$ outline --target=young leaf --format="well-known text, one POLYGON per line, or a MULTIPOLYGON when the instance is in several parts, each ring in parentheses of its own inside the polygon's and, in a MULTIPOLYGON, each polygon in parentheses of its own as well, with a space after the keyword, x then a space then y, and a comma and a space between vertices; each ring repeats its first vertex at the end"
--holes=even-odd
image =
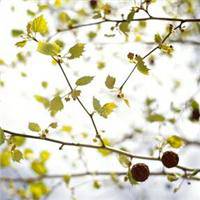
POLYGON ((143 60, 140 56, 136 56, 137 63, 137 67, 138 71, 140 71, 142 74, 147 75, 149 74, 149 70, 145 64, 143 60))
POLYGON ((110 89, 113 89, 115 84, 116 79, 113 77, 109 75, 108 75, 105 82, 106 87, 110 89))
POLYGON ((17 37, 21 36, 24 32, 23 30, 17 29, 13 29, 11 32, 11 33, 13 37, 17 37))
POLYGON ((107 103, 102 106, 99 112, 99 113, 102 117, 107 118, 109 114, 110 115, 117 106, 115 105, 117 104, 110 102, 112 103, 107 103))
POLYGON ((129 26, 129 22, 121 22, 119 26, 120 31, 123 32, 127 37, 127 34, 130 30, 129 26))
POLYGON ((53 122, 49 124, 49 128, 50 127, 54 129, 57 128, 57 122, 53 122))
POLYGON ((37 49, 37 51, 41 53, 46 55, 55 56, 59 54, 61 49, 60 50, 60 46, 55 43, 51 43, 39 41, 37 49))
POLYGON ((88 84, 92 81, 94 77, 92 76, 84 76, 80 78, 76 81, 76 85, 78 86, 82 86, 88 84))
POLYGON ((31 167, 33 171, 40 175, 43 175, 47 173, 47 169, 44 162, 38 160, 34 160, 31 164, 31 167))
MULTIPOLYGON (((102 156, 105 157, 111 154, 111 151, 102 149, 98 149, 98 152, 101 153, 102 156)), ((107 138, 103 138, 103 141, 105 145, 110 146, 111 144, 110 140, 107 138)))
POLYGON ((40 16, 34 19, 31 23, 31 29, 33 32, 37 32, 43 35, 47 33, 48 33, 48 28, 46 20, 43 15, 40 15, 40 16))
POLYGON ((119 153, 119 158, 118 159, 121 165, 125 167, 130 167, 131 163, 128 157, 124 155, 120 154, 119 153))
POLYGON ((23 158, 23 154, 21 153, 22 152, 16 149, 13 151, 12 150, 11 157, 12 155, 12 160, 17 162, 21 162, 19 161, 23 158))
POLYGON ((167 138, 167 142, 171 147, 176 148, 181 148, 179 147, 183 146, 184 142, 181 137, 174 135, 171 136, 167 138))
POLYGON ((50 111, 53 116, 59 111, 61 111, 64 107, 62 100, 60 96, 55 96, 50 102, 49 109, 50 111))
POLYGON ((40 132, 41 130, 40 126, 39 125, 39 124, 32 122, 30 122, 28 126, 28 128, 32 131, 36 132, 40 132))
POLYGON ((98 112, 98 114, 101 108, 100 101, 94 97, 93 98, 93 106, 94 110, 98 112))
POLYGON ((27 42, 27 40, 23 40, 21 41, 20 41, 15 44, 17 47, 21 47, 21 48, 25 46, 27 42))
POLYGON ((72 129, 72 127, 68 125, 63 125, 61 129, 61 131, 69 133, 71 133, 72 129))
POLYGON ((82 54, 84 51, 85 44, 82 43, 78 43, 69 49, 70 57, 69 55, 68 59, 72 59, 79 58, 81 55, 82 57, 82 54))
POLYGON ((147 118, 148 121, 153 122, 161 122, 165 121, 165 117, 163 115, 157 114, 150 114, 147 118))
POLYGON ((5 137, 4 132, 1 128, 0 126, 0 145, 4 143, 5 139, 5 137))
POLYGON ((81 93, 81 90, 74 90, 71 92, 71 96, 73 100, 76 100, 78 96, 79 97, 81 93))
POLYGON ((34 97, 36 100, 37 101, 43 104, 44 107, 47 108, 49 107, 49 103, 50 103, 48 99, 42 96, 38 95, 34 95, 34 97))
POLYGON ((161 38, 160 34, 155 34, 154 39, 154 40, 157 44, 161 44, 162 40, 162 36, 161 38))

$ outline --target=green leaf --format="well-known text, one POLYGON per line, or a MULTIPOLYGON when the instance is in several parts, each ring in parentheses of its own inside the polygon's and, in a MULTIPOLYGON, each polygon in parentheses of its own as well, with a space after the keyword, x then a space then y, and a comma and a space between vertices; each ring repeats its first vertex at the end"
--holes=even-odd
POLYGON ((21 48, 25 46, 27 42, 27 40, 23 40, 21 41, 20 41, 15 44, 17 47, 21 47, 21 48))
POLYGON ((149 70, 145 64, 141 56, 136 56, 137 63, 136 66, 139 72, 140 71, 142 74, 147 75, 149 74, 149 70))
POLYGON ((100 189, 101 185, 99 181, 95 180, 94 179, 93 186, 95 189, 100 189))
POLYGON ((43 35, 47 33, 48 33, 48 28, 46 20, 43 15, 40 15, 40 16, 34 19, 31 23, 31 29, 33 32, 37 32, 43 35))
POLYGON ((39 124, 32 122, 30 122, 28 126, 28 128, 32 131, 36 132, 40 132, 41 130, 40 126, 39 125, 39 124))
POLYGON ((63 125, 61 129, 61 131, 69 133, 71 133, 72 130, 72 126, 67 125, 63 125))
POLYGON ((161 44, 162 40, 162 36, 161 38, 160 34, 155 34, 154 39, 154 40, 157 44, 161 44))
POLYGON ((131 171, 129 167, 127 175, 128 179, 132 186, 133 185, 137 185, 138 183, 133 177, 131 171))
POLYGON ((157 114, 150 114, 147 118, 148 121, 153 122, 161 122, 165 121, 165 117, 163 115, 157 114))
POLYGON ((94 77, 92 76, 84 76, 80 78, 76 81, 76 85, 78 86, 82 86, 88 84, 92 81, 94 77))
POLYGON ((78 96, 79 97, 81 93, 81 90, 72 90, 71 94, 71 98, 72 96, 73 100, 76 100, 78 96))
POLYGON ((45 108, 48 108, 50 103, 48 99, 45 97, 38 95, 34 95, 34 97, 36 100, 37 101, 40 103, 42 103, 45 108))
POLYGON ((167 175, 167 177, 168 181, 173 182, 178 180, 179 178, 174 174, 171 174, 167 175))
POLYGON ((0 151, 0 166, 3 168, 10 166, 11 155, 10 151, 9 151, 5 149, 5 151, 4 149, 1 153, 0 151))
POLYGON ((41 162, 46 162, 50 157, 50 153, 48 151, 44 150, 40 152, 40 158, 41 162))
POLYGON ((61 111, 64 107, 62 100, 60 96, 55 96, 50 102, 49 109, 50 111, 53 116, 59 111, 61 111))
POLYGON ((45 184, 46 183, 44 183, 40 181, 41 182, 36 182, 30 183, 29 188, 30 194, 31 192, 32 197, 34 200, 38 200, 42 198, 43 196, 47 195, 50 190, 48 188, 45 184))
POLYGON ((110 115, 113 111, 116 107, 117 107, 115 103, 111 102, 112 103, 107 103, 102 106, 99 112, 99 113, 102 117, 107 118, 109 114, 110 115))
POLYGON ((125 167, 130 167, 131 163, 128 157, 124 155, 120 154, 119 155, 118 159, 121 165, 125 167))
POLYGON ((15 145, 19 147, 20 146, 24 145, 26 140, 25 137, 13 136, 11 136, 10 141, 10 142, 15 144, 15 145))
POLYGON ((66 184, 69 185, 71 178, 71 176, 66 174, 66 175, 63 176, 63 179, 66 184))
POLYGON ((38 160, 34 160, 31 164, 31 167, 34 172, 40 175, 43 175, 47 173, 47 169, 44 162, 38 160))
POLYGON ((39 41, 38 44, 37 51, 41 53, 46 55, 55 56, 59 54, 61 49, 60 50, 60 46, 55 43, 51 43, 39 41))
POLYGON ((134 18, 135 12, 135 8, 133 7, 129 13, 127 17, 127 21, 129 22, 133 20, 134 18))
POLYGON ((176 148, 181 148, 179 147, 183 146, 184 142, 182 138, 178 136, 174 135, 171 136, 167 138, 167 142, 171 147, 176 148))
POLYGON ((57 122, 53 122, 49 124, 49 128, 50 127, 54 129, 57 128, 57 122))
POLYGON ((81 55, 82 57, 82 54, 84 51, 85 44, 81 43, 77 43, 77 44, 71 47, 68 52, 70 55, 68 58, 68 59, 72 59, 79 58, 81 55))
MULTIPOLYGON (((111 151, 102 149, 98 149, 98 152, 101 153, 102 156, 105 157, 111 154, 111 151)), ((111 144, 110 140, 107 138, 103 138, 103 141, 105 145, 110 146, 111 144)))
POLYGON ((4 143, 5 141, 5 135, 3 130, 0 126, 0 145, 4 143))
POLYGON ((113 89, 115 84, 116 79, 113 77, 109 75, 108 75, 105 82, 106 87, 110 89, 113 89))
POLYGON ((100 101, 94 97, 93 98, 93 106, 94 110, 98 112, 98 114, 101 108, 100 101))
POLYGON ((0 126, 0 145, 4 143, 5 141, 5 136, 4 132, 1 128, 0 126))
POLYGON ((127 33, 130 32, 129 23, 130 22, 121 22, 119 26, 120 31, 123 32, 127 37, 127 33))
POLYGON ((13 151, 12 150, 11 157, 12 155, 12 160, 17 162, 21 162, 19 161, 23 158, 23 154, 21 153, 22 152, 16 149, 13 151))
POLYGON ((13 37, 17 37, 21 36, 24 32, 23 30, 17 29, 13 29, 11 32, 11 33, 13 37))

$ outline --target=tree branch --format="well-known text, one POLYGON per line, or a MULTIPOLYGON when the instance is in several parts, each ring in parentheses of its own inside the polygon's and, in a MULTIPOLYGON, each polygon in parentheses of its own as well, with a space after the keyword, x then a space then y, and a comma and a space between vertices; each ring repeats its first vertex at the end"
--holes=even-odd
MULTIPOLYGON (((6 177, 4 176, 0 177, 0 180, 6 182, 11 182, 9 181, 18 182, 23 182, 27 183, 39 181, 45 179, 61 179, 67 174, 55 174, 53 175, 44 175, 35 177, 23 178, 16 178, 6 177)), ((88 176, 110 176, 113 174, 117 176, 123 176, 127 175, 127 172, 118 172, 107 171, 103 172, 87 172, 70 174, 68 175, 72 178, 78 178, 88 176)), ((163 176, 174 175, 174 173, 164 172, 152 172, 151 171, 150 176, 163 176)), ((183 175, 182 178, 189 180, 200 181, 200 177, 194 177, 190 175, 192 174, 186 174, 188 175, 183 175)))
MULTIPOLYGON (((82 147, 94 149, 100 149, 107 150, 113 153, 119 154, 120 155, 124 155, 132 159, 133 158, 145 160, 157 161, 161 162, 161 159, 158 157, 143 156, 135 155, 129 152, 119 149, 109 146, 102 146, 89 144, 79 143, 65 142, 58 140, 49 138, 45 138, 37 136, 30 135, 17 133, 13 132, 8 130, 2 129, 5 133, 15 136, 23 137, 28 138, 40 140, 46 141, 54 143, 59 144, 63 147, 65 146, 69 146, 82 147)), ((193 171, 200 170, 200 169, 184 167, 182 166, 177 166, 175 167, 185 172, 188 171, 193 171)))

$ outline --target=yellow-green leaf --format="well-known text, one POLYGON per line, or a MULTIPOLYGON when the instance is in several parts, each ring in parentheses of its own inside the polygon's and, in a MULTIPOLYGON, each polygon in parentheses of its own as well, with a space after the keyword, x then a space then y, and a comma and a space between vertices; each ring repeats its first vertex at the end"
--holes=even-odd
POLYGON ((129 26, 129 22, 121 22, 119 26, 120 31, 123 32, 127 37, 127 34, 130 30, 129 26))
POLYGON ((50 102, 49 109, 52 115, 54 115, 59 111, 61 111, 64 107, 62 100, 60 96, 55 96, 50 102))
POLYGON ((81 90, 72 90, 71 94, 70 94, 73 100, 76 100, 78 96, 79 97, 81 93, 81 90))
POLYGON ((1 152, 0 153, 0 166, 3 168, 10 166, 11 155, 10 151, 9 151, 6 149, 1 152))
POLYGON ((23 30, 17 29, 13 29, 11 32, 11 33, 13 37, 18 37, 22 35, 24 33, 23 30))
POLYGON ((10 142, 15 144, 15 145, 19 147, 20 146, 24 145, 25 141, 26 141, 25 137, 13 136, 10 138, 10 142))
MULTIPOLYGON (((105 157, 109 155, 110 153, 111 155, 111 151, 102 149, 98 149, 98 152, 101 153, 102 156, 105 157)), ((103 138, 103 141, 105 145, 110 146, 111 144, 110 140, 107 138, 103 138)))
POLYGON ((31 29, 33 32, 37 32, 43 35, 47 33, 48 33, 48 28, 46 20, 43 15, 40 15, 40 16, 34 19, 31 23, 31 29))
POLYGON ((55 43, 51 43, 40 41, 39 41, 37 49, 37 51, 41 53, 46 55, 55 56, 59 54, 61 49, 60 50, 60 46, 55 43))
POLYGON ((100 101, 94 97, 93 98, 93 106, 94 110, 98 112, 99 113, 101 108, 100 101))
POLYGON ((72 126, 67 125, 63 125, 61 129, 61 131, 69 133, 71 133, 72 130, 72 126))
POLYGON ((34 160, 31 164, 31 167, 33 171, 40 175, 43 175, 47 173, 47 169, 44 162, 38 160, 34 160))
POLYGON ((182 138, 178 136, 174 135, 171 136, 167 138, 167 142, 171 147, 176 148, 181 148, 179 147, 183 146, 184 142, 182 138))
POLYGON ((113 111, 116 107, 117 107, 115 103, 111 102, 112 103, 107 103, 102 106, 99 113, 102 117, 107 118, 109 114, 110 115, 113 111))
POLYGON ((119 155, 118 159, 121 165, 125 167, 130 167, 131 163, 128 157, 124 155, 120 154, 119 155))
POLYGON ((39 124, 32 122, 30 122, 28 126, 28 128, 32 131, 36 132, 40 132, 41 130, 40 126, 39 125, 39 124))
POLYGON ((15 44, 17 47, 21 47, 21 48, 25 46, 27 42, 27 40, 23 40, 21 41, 20 41, 15 44))
POLYGON ((42 162, 46 162, 50 157, 50 153, 46 150, 44 150, 40 152, 40 159, 42 162))
POLYGON ((165 117, 163 115, 157 114, 150 114, 147 118, 148 121, 153 122, 161 122, 165 121, 165 117))
POLYGON ((57 128, 57 124, 58 126, 57 122, 53 122, 49 124, 49 128, 50 127, 54 129, 57 128))
POLYGON ((76 45, 72 46, 69 50, 70 57, 69 55, 68 59, 72 59, 79 58, 81 55, 82 57, 82 54, 84 51, 85 44, 81 43, 77 43, 76 45))
POLYGON ((42 182, 34 182, 29 185, 29 189, 33 199, 35 200, 39 200, 40 199, 48 193, 49 191, 48 187, 42 182))
POLYGON ((78 86, 82 86, 88 84, 92 81, 94 77, 92 76, 84 76, 80 78, 76 81, 76 85, 78 86))
POLYGON ((50 103, 48 99, 45 97, 38 95, 34 95, 34 97, 36 100, 37 101, 41 103, 42 103, 45 108, 48 108, 50 103))
POLYGON ((105 82, 106 87, 110 89, 113 89, 115 84, 116 79, 113 77, 109 75, 108 75, 105 82))
POLYGON ((139 70, 142 74, 147 75, 149 74, 149 70, 145 64, 141 56, 136 56, 136 58, 135 58, 137 61, 136 68, 137 66, 138 72, 139 70))
POLYGON ((160 44, 162 41, 162 36, 161 38, 160 34, 155 34, 154 39, 154 41, 158 44, 160 44))
POLYGON ((0 145, 4 143, 5 139, 5 137, 4 132, 1 128, 0 126, 0 145))
POLYGON ((13 161, 20 162, 20 161, 23 157, 23 154, 21 153, 22 152, 17 149, 16 149, 14 150, 13 150, 11 154, 12 158, 13 161))

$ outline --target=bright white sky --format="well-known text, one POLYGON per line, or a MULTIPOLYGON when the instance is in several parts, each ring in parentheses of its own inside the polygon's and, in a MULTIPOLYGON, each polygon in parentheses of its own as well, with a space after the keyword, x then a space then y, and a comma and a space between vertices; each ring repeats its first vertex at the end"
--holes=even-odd
MULTIPOLYGON (((160 56, 158 52, 155 54, 162 59, 158 59, 155 66, 150 66, 151 72, 148 77, 142 75, 136 72, 128 83, 125 92, 130 101, 131 108, 126 107, 124 103, 118 103, 118 108, 107 121, 97 116, 96 118, 98 126, 101 130, 105 130, 104 135, 115 140, 122 137, 124 133, 129 133, 133 127, 143 128, 147 134, 143 137, 136 137, 135 141, 128 143, 129 150, 136 154, 147 155, 150 147, 155 144, 155 136, 159 133, 158 125, 154 124, 150 125, 145 122, 143 113, 144 109, 143 103, 147 96, 157 98, 159 105, 158 112, 162 113, 167 116, 172 101, 177 105, 179 105, 192 96, 198 89, 194 80, 198 71, 191 71, 188 67, 189 63, 196 58, 192 46, 183 46, 175 44, 174 46, 175 50, 174 57, 160 56), (173 86, 173 80, 180 80, 182 86, 174 95, 171 91, 173 86)), ((55 119, 50 118, 48 112, 39 104, 34 100, 33 95, 40 94, 50 97, 54 94, 56 88, 60 89, 64 89, 68 92, 65 81, 60 71, 57 67, 50 64, 50 59, 35 51, 36 47, 35 44, 30 44, 24 49, 33 51, 33 54, 28 61, 26 65, 18 65, 14 70, 10 67, 0 67, 0 78, 5 81, 5 87, 0 89, 0 127, 18 132, 24 132, 31 134, 28 130, 27 126, 30 121, 39 122, 43 128, 56 119, 60 125, 65 124, 71 125, 75 134, 79 137, 80 133, 84 131, 89 133, 91 137, 87 142, 91 142, 93 134, 93 127, 85 114, 79 105, 75 101, 65 105, 65 110, 57 115, 55 119), (41 81, 49 81, 49 87, 46 91, 40 87, 41 81), (21 78, 20 71, 24 71, 28 74, 28 78, 21 78)), ((104 43, 104 49, 98 53, 92 44, 86 44, 85 58, 93 57, 87 62, 83 59, 75 61, 70 61, 70 68, 66 68, 70 80, 73 82, 80 76, 87 75, 96 75, 93 83, 82 90, 82 98, 88 108, 92 109, 92 97, 96 96, 104 103, 110 101, 118 101, 114 97, 104 86, 105 77, 109 74, 117 77, 117 85, 119 86, 130 71, 133 66, 127 62, 126 55, 130 51, 143 55, 151 48, 139 43, 132 42, 124 44, 124 37, 117 33, 118 36, 114 39, 106 38, 101 33, 98 37, 96 43, 104 43), (99 71, 96 67, 95 61, 101 59, 107 61, 107 66, 104 71, 99 71), (114 57, 111 55, 116 51, 118 56, 114 57)), ((93 199, 110 199, 114 200, 129 199, 155 199, 159 195, 160 199, 183 199, 183 194, 185 199, 200 199, 200 193, 196 192, 199 187, 199 183, 193 183, 189 186, 185 183, 177 194, 172 194, 172 192, 165 191, 165 186, 160 184, 159 187, 151 187, 161 182, 167 183, 166 179, 159 177, 157 178, 151 178, 146 182, 138 186, 127 186, 123 192, 119 190, 110 182, 106 183, 107 185, 98 191, 92 189, 92 181, 82 180, 72 181, 72 185, 81 184, 77 188, 76 192, 78 199, 84 200, 93 199)), ((1 19, 0 26, 0 58, 4 59, 8 64, 14 59, 16 54, 20 50, 14 47, 15 41, 10 34, 10 30, 14 28, 19 28, 24 29, 27 23, 31 19, 26 16, 26 9, 36 5, 33 0, 25 3, 20 0, 16 1, 12 0, 2 0, 0 4, 0 15, 1 19), (16 5, 16 9, 14 13, 10 10, 10 5, 16 5)), ((30 141, 26 144, 33 146, 35 153, 47 148, 53 154, 48 164, 50 174, 67 173, 72 170, 71 162, 76 160, 77 168, 73 168, 73 172, 83 171, 84 169, 80 161, 76 159, 77 155, 76 150, 65 147, 63 151, 58 151, 57 145, 36 141, 30 141), (66 156, 68 160, 64 160, 66 156)), ((85 150, 85 158, 91 171, 100 170, 104 171, 113 170, 124 170, 120 165, 115 156, 103 160, 95 151, 89 150, 85 150)), ((175 134, 182 135, 190 139, 199 138, 200 129, 197 124, 192 126, 183 118, 189 114, 184 112, 183 117, 178 124, 181 131, 176 133, 172 126, 163 126, 160 131, 160 134, 165 136, 175 134)), ((199 167, 199 161, 197 157, 199 149, 189 148, 179 150, 181 157, 180 164, 195 167, 199 167)), ((161 23, 149 23, 149 31, 145 39, 150 41, 154 34, 158 32, 163 33, 163 27, 161 23)), ((48 199, 64 200, 69 198, 69 192, 65 189, 64 184, 48 199)), ((76 41, 71 36, 69 32, 58 36, 64 39, 69 47, 73 45, 76 41)), ((71 139, 68 136, 60 133, 53 132, 49 135, 54 138, 58 138, 67 141, 71 139)), ((23 160, 20 164, 15 164, 16 169, 24 169, 20 173, 22 176, 29 173, 23 166, 28 164, 23 160)), ((84 35, 88 28, 82 30, 77 40, 81 42, 86 42, 84 35)), ((163 14, 159 4, 153 9, 152 13, 159 15, 163 14)), ((160 165, 147 162, 154 171, 162 169, 160 165)), ((200 101, 200 96, 198 93, 195 98, 200 101)), ((106 31, 109 25, 104 25, 106 31)), ((95 26, 90 29, 95 30, 95 26)), ((173 186, 177 186, 176 182, 173 186)))

